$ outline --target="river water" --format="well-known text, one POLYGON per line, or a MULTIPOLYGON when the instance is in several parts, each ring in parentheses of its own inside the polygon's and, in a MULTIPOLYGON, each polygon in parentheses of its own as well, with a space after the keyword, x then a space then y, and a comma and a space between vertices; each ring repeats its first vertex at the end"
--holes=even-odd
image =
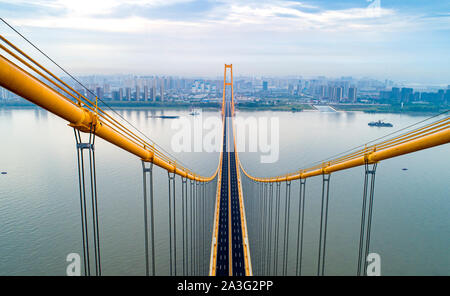
MULTIPOLYGON (((76 154, 73 131, 66 122, 41 109, 13 109, 0 109, 0 171, 8 174, 0 174, 0 275, 64 275, 67 266, 66 257, 68 253, 82 253, 76 154)), ((371 243, 371 251, 381 256, 381 271, 383 275, 450 275, 450 202, 449 198, 450 164, 450 146, 447 145, 384 161, 377 168, 371 243)), ((326 109, 294 113, 265 111, 237 112, 237 116, 245 118, 279 118, 279 132, 278 159, 274 164, 261 163, 260 153, 243 152, 239 158, 248 172, 257 176, 271 176, 306 167, 315 162, 387 134, 392 131, 422 120, 428 117, 393 114, 368 114, 360 112, 336 112, 326 109), (366 123, 380 119, 393 123, 395 128, 371 128, 366 123)), ((96 146, 98 193, 103 275, 142 275, 145 271, 142 204, 142 174, 140 160, 98 138, 96 146)), ((333 174, 330 181, 330 202, 325 275, 352 275, 356 273, 364 168, 357 168, 333 174)), ((190 121, 196 120, 186 111, 119 110, 118 112, 190 168, 203 175, 211 175, 217 167, 218 153, 182 152, 172 152, 171 141, 176 131, 171 127, 176 119, 151 118, 155 115, 177 115, 190 121)), ((322 180, 318 178, 307 179, 303 274, 316 274, 317 258, 322 180)), ((155 168, 156 256, 157 274, 168 274, 167 172, 155 168)), ((295 272, 295 257, 298 196, 298 182, 292 182, 291 224, 288 273, 295 272)), ((220 117, 219 112, 204 111, 203 117, 220 117)))

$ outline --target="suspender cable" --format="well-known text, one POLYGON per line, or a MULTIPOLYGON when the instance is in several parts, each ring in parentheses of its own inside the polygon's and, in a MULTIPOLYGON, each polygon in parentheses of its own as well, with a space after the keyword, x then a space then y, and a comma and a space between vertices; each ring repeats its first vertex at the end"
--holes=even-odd
POLYGON ((366 166, 365 168, 364 185, 363 189, 362 208, 361 216, 360 229, 360 233, 359 252, 358 256, 357 275, 360 276, 361 274, 361 267, 363 251, 364 233, 365 229, 366 211, 367 193, 368 177, 368 171, 366 166))
POLYGON ((185 253, 186 249, 186 240, 185 242, 186 237, 185 233, 186 223, 186 216, 185 211, 186 205, 185 207, 186 200, 186 196, 185 185, 187 184, 187 180, 183 177, 182 178, 181 188, 182 194, 182 202, 181 200, 182 208, 182 257, 183 263, 182 265, 183 275, 186 276, 186 257, 185 253))
POLYGON ((176 219, 175 215, 176 215, 175 180, 175 173, 168 172, 169 194, 169 238, 170 270, 170 275, 177 275, 176 266, 176 219), (173 238, 173 244, 172 241, 172 236, 173 238), (173 207, 172 205, 173 202, 173 207))
POLYGON ((271 275, 271 260, 272 246, 271 248, 272 242, 272 225, 273 199, 273 182, 269 183, 269 216, 268 223, 269 221, 268 234, 268 246, 267 271, 267 275, 271 275))
POLYGON ((202 255, 202 248, 201 250, 202 244, 201 235, 202 235, 201 231, 202 227, 201 222, 202 224, 201 215, 202 217, 201 206, 202 186, 202 185, 199 181, 198 183, 198 197, 197 201, 198 213, 198 239, 199 244, 198 247, 198 259, 199 257, 198 264, 198 275, 201 275, 202 258, 201 253, 202 255))
POLYGON ((205 271, 206 261, 205 263, 206 253, 206 244, 205 246, 206 239, 205 216, 206 208, 205 187, 206 183, 202 183, 201 185, 202 189, 202 200, 201 204, 202 210, 202 236, 201 240, 202 244, 202 275, 204 275, 205 271))
POLYGON ((305 197, 305 191, 306 179, 299 179, 300 183, 299 196, 299 212, 298 225, 297 248, 296 273, 296 275, 301 276, 302 266, 303 245, 303 241, 304 219, 305 197))
POLYGON ((329 195, 329 186, 330 174, 323 174, 322 198, 321 209, 320 237, 319 242, 318 266, 317 276, 324 275, 325 255, 326 244, 327 228, 328 207, 329 195))
POLYGON ((266 275, 265 271, 266 263, 266 226, 267 218, 266 220, 267 199, 266 192, 267 194, 266 188, 266 184, 262 182, 263 197, 263 201, 262 199, 263 205, 263 211, 262 220, 261 222, 263 231, 262 236, 262 259, 261 261, 262 265, 262 275, 266 275))
POLYGON ((190 180, 190 250, 191 256, 190 264, 191 270, 190 275, 192 276, 195 274, 194 269, 195 265, 194 246, 194 218, 193 220, 194 214, 194 186, 195 182, 192 180, 190 180))
POLYGON ((200 250, 199 231, 199 182, 196 181, 196 187, 195 185, 196 191, 196 195, 195 214, 195 218, 196 222, 195 226, 196 244, 196 275, 199 275, 200 268, 200 255, 199 248, 200 250))
POLYGON ((283 275, 286 276, 287 274, 288 257, 289 241, 289 225, 290 205, 290 195, 291 183, 290 181, 286 181, 286 189, 285 210, 285 222, 284 241, 283 262, 283 275))
POLYGON ((264 216, 265 226, 265 253, 264 266, 265 264, 264 273, 267 276, 269 272, 268 268, 269 264, 269 259, 268 261, 269 255, 269 245, 268 247, 269 241, 269 234, 270 230, 269 228, 270 224, 269 217, 268 213, 270 209, 269 200, 270 202, 269 196, 269 192, 268 187, 269 189, 269 184, 266 183, 264 184, 265 188, 265 212, 264 216))
POLYGON ((365 261, 364 268, 364 269, 367 273, 367 260, 369 252, 370 244, 371 229, 373 210, 374 191, 375 181, 375 172, 377 164, 375 163, 373 166, 372 174, 370 191, 369 202, 369 210, 368 214, 367 231, 366 237, 367 237, 366 243, 365 258, 364 263, 365 261))
POLYGON ((260 194, 259 198, 260 204, 259 227, 260 235, 259 247, 260 255, 259 261, 260 261, 259 267, 259 271, 260 275, 264 275, 263 271, 264 263, 264 184, 260 182, 260 194))
POLYGON ((148 168, 147 168, 144 161, 142 161, 143 175, 143 181, 144 203, 144 219, 145 241, 145 247, 146 269, 146 274, 148 277, 150 268, 149 260, 148 223, 149 225, 148 218, 148 195, 150 195, 150 227, 151 225, 150 231, 151 235, 152 269, 152 275, 155 276, 155 263, 154 240, 154 224, 153 201, 153 172, 152 174, 153 165, 151 162, 148 168), (149 185, 150 189, 147 193, 147 173, 149 178, 149 185))
POLYGON ((89 242, 90 238, 88 233, 88 217, 86 197, 86 187, 84 163, 84 150, 89 149, 89 169, 90 183, 91 201, 92 221, 93 233, 92 237, 93 241, 94 249, 95 269, 96 275, 100 276, 101 274, 100 248, 99 241, 98 205, 96 183, 96 172, 94 146, 95 142, 95 125, 91 124, 89 128, 89 142, 85 143, 82 142, 81 135, 79 130, 74 129, 74 133, 76 142, 79 181, 80 195, 80 209, 82 222, 83 250, 85 275, 91 275, 90 264, 90 253, 89 242))
POLYGON ((280 206, 280 191, 281 183, 277 181, 276 186, 276 216, 275 235, 275 245, 274 264, 274 275, 277 275, 278 263, 278 256, 279 234, 280 206))
POLYGON ((361 218, 360 241, 359 246, 359 250, 357 272, 358 277, 365 274, 367 266, 367 258, 369 250, 370 242, 370 236, 372 215, 373 201, 374 192, 375 176, 376 168, 378 163, 374 163, 370 169, 370 166, 366 160, 365 166, 365 170, 363 200, 361 218), (371 175, 371 179, 369 197, 369 208, 368 213, 366 218, 366 216, 368 181, 369 175, 371 175), (365 250, 364 249, 364 231, 366 233, 365 250), (361 263, 364 259, 364 264, 361 263))
POLYGON ((196 237, 196 190, 197 188, 196 181, 193 181, 192 196, 192 202, 191 206, 192 210, 192 214, 191 218, 192 224, 191 232, 192 232, 191 238, 192 244, 192 253, 193 257, 192 261, 193 265, 193 274, 191 275, 196 275, 196 262, 197 258, 196 249, 197 244, 196 237))
POLYGON ((95 143, 95 133, 92 131, 95 130, 95 124, 93 127, 91 124, 91 131, 89 135, 89 141, 90 145, 89 154, 90 176, 91 190, 91 194, 92 214, 93 218, 94 240, 94 245, 96 268, 96 274, 101 276, 101 265, 99 236, 98 215, 98 203, 97 199, 96 176, 95 153, 94 145, 95 143))
POLYGON ((80 202, 80 207, 82 230, 83 253, 84 265, 84 271, 86 276, 90 276, 89 248, 89 239, 87 225, 88 225, 87 221, 86 204, 85 184, 84 171, 84 162, 83 153, 80 148, 81 140, 81 136, 78 130, 74 129, 75 139, 76 139, 77 155, 78 170, 79 180, 80 202))

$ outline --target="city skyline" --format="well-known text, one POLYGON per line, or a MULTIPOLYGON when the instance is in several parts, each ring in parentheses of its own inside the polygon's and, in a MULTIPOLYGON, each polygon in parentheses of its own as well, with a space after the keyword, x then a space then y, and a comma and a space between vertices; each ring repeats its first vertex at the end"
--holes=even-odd
MULTIPOLYGON (((242 75, 277 76, 301 75, 308 76, 340 76, 369 77, 402 81, 412 84, 434 84, 447 85, 450 79, 449 42, 447 37, 450 29, 449 3, 430 4, 426 1, 369 1, 363 0, 341 1, 266 1, 224 2, 179 0, 169 1, 129 1, 125 3, 118 1, 36 1, 20 0, 16 1, 0 1, 0 11, 4 18, 75 75, 127 73, 190 76, 217 76, 224 63, 232 62, 236 72, 242 75)), ((6 38, 15 38, 9 29, 2 23, 6 38)))

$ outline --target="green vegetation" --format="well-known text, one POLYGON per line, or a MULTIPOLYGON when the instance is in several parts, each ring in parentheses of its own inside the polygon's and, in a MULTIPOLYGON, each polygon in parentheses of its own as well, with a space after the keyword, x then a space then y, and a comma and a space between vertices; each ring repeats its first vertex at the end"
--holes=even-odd
POLYGON ((305 110, 311 110, 315 109, 309 104, 291 103, 280 103, 276 104, 272 103, 250 102, 238 102, 235 107, 239 110, 243 110, 248 111, 252 110, 257 111, 267 110, 276 111, 284 111, 299 112, 305 110))
MULTIPOLYGON (((130 108, 151 109, 188 109, 192 108, 199 109, 214 109, 216 110, 221 108, 221 104, 217 102, 175 102, 171 101, 161 102, 155 102, 133 101, 104 101, 108 106, 115 107, 122 109, 130 108)), ((0 107, 36 107, 36 105, 32 103, 22 99, 16 100, 6 101, 7 100, 0 101, 0 107)), ((99 102, 99 107, 104 109, 105 105, 103 103, 99 102)))
POLYGON ((361 111, 369 113, 439 113, 449 108, 440 107, 435 105, 427 104, 406 104, 402 107, 400 104, 392 105, 387 104, 385 105, 373 105, 357 104, 353 105, 349 104, 334 104, 330 106, 337 110, 342 111, 361 111))

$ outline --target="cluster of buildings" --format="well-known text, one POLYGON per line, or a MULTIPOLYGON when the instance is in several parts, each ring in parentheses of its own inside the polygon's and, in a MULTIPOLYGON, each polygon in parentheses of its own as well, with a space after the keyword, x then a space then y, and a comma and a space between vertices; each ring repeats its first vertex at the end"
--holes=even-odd
POLYGON ((90 98, 98 97, 105 100, 122 101, 149 101, 154 102, 156 101, 163 102, 167 100, 184 100, 193 95, 199 95, 206 98, 217 95, 217 88, 216 81, 190 79, 173 77, 141 76, 121 76, 100 77, 91 76, 85 77, 79 77, 83 84, 87 86, 88 90, 79 88, 77 91, 90 98))
MULTIPOLYGON (((387 80, 383 82, 368 78, 357 79, 352 77, 330 78, 322 76, 305 79, 299 76, 295 77, 241 77, 234 78, 234 89, 235 95, 243 100, 254 98, 267 101, 280 99, 297 100, 305 102, 334 103, 372 103, 395 104, 401 103, 405 104, 419 102, 441 105, 450 104, 450 84, 447 89, 425 88, 421 90, 405 87, 399 87, 393 81, 387 80)), ((82 76, 77 78, 87 89, 67 78, 61 78, 71 85, 80 93, 90 99, 97 97, 104 100, 119 101, 146 101, 150 102, 181 101, 213 101, 221 99, 223 91, 223 77, 212 79, 200 79, 169 76, 103 75, 82 76)), ((14 99, 18 97, 4 89, 0 88, 0 99, 14 99)))
POLYGON ((383 101, 395 103, 411 103, 418 102, 431 103, 439 105, 444 104, 450 104, 450 85, 445 89, 438 89, 436 92, 416 91, 412 88, 407 88, 405 87, 401 88, 397 87, 393 87, 389 90, 380 91, 379 100, 383 101))

